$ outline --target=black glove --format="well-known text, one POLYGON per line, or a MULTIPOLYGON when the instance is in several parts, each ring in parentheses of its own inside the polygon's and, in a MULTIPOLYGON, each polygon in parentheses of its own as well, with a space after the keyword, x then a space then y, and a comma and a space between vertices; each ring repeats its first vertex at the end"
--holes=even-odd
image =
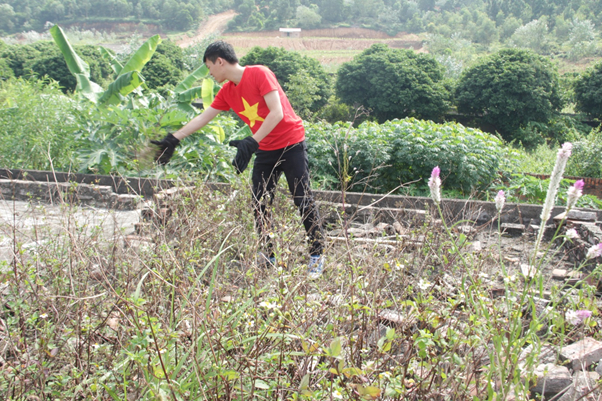
POLYGON ((163 165, 167 164, 171 158, 176 148, 181 141, 175 137, 169 132, 161 141, 151 140, 150 142, 160 147, 156 154, 155 160, 158 164, 163 165))
POLYGON ((242 173, 247 167, 253 154, 258 150, 259 146, 258 142, 250 135, 242 140, 234 140, 229 142, 229 146, 237 147, 238 150, 236 155, 232 162, 232 164, 235 168, 238 174, 242 173))

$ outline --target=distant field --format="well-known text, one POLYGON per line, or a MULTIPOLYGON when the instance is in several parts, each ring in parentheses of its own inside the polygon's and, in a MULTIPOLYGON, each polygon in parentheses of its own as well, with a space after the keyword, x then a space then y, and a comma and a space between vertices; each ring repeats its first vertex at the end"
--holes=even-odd
POLYGON ((357 54, 376 43, 383 43, 392 48, 412 48, 418 51, 424 51, 421 39, 416 35, 402 35, 395 37, 381 36, 382 33, 359 28, 355 29, 345 28, 339 28, 342 32, 335 32, 338 30, 328 30, 306 31, 301 33, 301 37, 282 37, 279 31, 263 32, 261 36, 251 33, 227 33, 222 36, 233 45, 238 53, 242 55, 246 54, 252 47, 257 46, 265 47, 270 46, 283 47, 288 50, 296 51, 308 56, 315 58, 325 65, 336 65, 350 60, 357 54), (335 35, 346 35, 329 37, 319 36, 331 32, 335 35), (378 37, 368 37, 372 35, 378 37))

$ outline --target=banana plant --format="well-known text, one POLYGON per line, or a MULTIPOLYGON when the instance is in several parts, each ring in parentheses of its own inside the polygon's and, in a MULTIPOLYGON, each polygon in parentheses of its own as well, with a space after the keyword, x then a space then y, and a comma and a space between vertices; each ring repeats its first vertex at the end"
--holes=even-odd
POLYGON ((194 71, 174 88, 174 94, 176 103, 178 108, 188 113, 195 113, 195 110, 191 107, 191 102, 196 99, 201 98, 205 109, 207 105, 210 105, 221 86, 217 85, 212 79, 208 78, 209 71, 205 64, 203 64, 194 71), (193 86, 195 83, 202 79, 202 82, 200 86, 193 86))
POLYGON ((88 64, 79 57, 69 42, 63 30, 58 25, 54 25, 50 30, 51 35, 64 56, 65 60, 70 71, 75 77, 77 82, 76 90, 92 102, 105 105, 114 105, 119 104, 124 101, 126 96, 138 88, 143 84, 144 80, 140 72, 144 66, 152 57, 161 39, 159 35, 155 35, 146 41, 131 57, 124 67, 116 60, 112 60, 111 65, 117 76, 115 80, 105 90, 99 85, 90 80, 90 70, 88 64))

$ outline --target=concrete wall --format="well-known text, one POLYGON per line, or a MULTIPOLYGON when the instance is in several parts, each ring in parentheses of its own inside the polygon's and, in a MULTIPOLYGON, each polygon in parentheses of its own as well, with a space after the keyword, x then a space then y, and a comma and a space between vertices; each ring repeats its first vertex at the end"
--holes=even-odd
MULTIPOLYGON (((150 199, 154 193, 177 186, 192 185, 190 183, 167 180, 68 173, 26 170, 0 170, 0 187, 3 198, 24 200, 33 199, 43 202, 55 201, 69 195, 73 201, 98 205, 102 204, 124 208, 133 207, 138 195, 150 199), (74 182, 78 185, 66 185, 74 182)), ((382 195, 355 193, 346 193, 344 201, 340 191, 314 191, 315 200, 341 206, 349 207, 348 214, 360 210, 363 214, 378 213, 382 216, 407 213, 407 210, 429 210, 436 213, 431 198, 393 195, 382 195)), ((466 219, 482 224, 490 222, 497 217, 497 211, 493 202, 466 200, 443 199, 441 204, 446 220, 457 221, 466 219)), ((501 223, 540 224, 541 206, 525 204, 506 204, 501 223)), ((229 190, 229 185, 222 183, 207 183, 212 189, 229 190)), ((581 209, 596 213, 597 221, 602 221, 602 210, 581 209)), ((565 211, 565 207, 554 207, 552 217, 565 211)))

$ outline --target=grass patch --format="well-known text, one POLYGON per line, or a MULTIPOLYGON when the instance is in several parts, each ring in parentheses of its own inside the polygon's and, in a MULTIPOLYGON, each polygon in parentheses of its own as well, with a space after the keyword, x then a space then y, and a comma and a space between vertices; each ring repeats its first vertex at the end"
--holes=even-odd
MULTIPOLYGON (((436 208, 428 211, 423 223, 408 228, 407 236, 395 246, 356 241, 349 228, 353 216, 338 215, 329 228, 338 229, 344 240, 329 243, 325 276, 317 281, 306 280, 307 258, 301 221, 289 198, 279 193, 272 208, 277 224, 272 228, 278 266, 264 270, 253 264, 260 247, 255 234, 248 185, 239 181, 230 195, 209 190, 201 185, 167 199, 172 216, 166 221, 157 218, 146 233, 150 240, 134 240, 117 231, 114 236, 84 235, 72 218, 73 208, 63 205, 64 228, 51 236, 41 227, 35 231, 37 246, 27 247, 8 221, 1 223, 2 232, 17 253, 13 262, 0 262, 2 290, 0 392, 13 400, 32 396, 68 399, 227 399, 231 400, 370 399, 377 398, 423 400, 431 397, 461 399, 502 399, 511 394, 525 398, 542 343, 558 346, 586 335, 601 336, 590 320, 576 328, 564 320, 564 311, 595 306, 593 289, 584 282, 570 297, 539 274, 533 281, 522 281, 515 266, 510 266, 499 251, 471 252, 469 239, 450 223, 442 225, 436 208), (544 312, 538 312, 545 287, 552 291, 544 312), (502 289, 505 296, 493 297, 492 288, 502 289)), ((550 267, 543 257, 537 265, 540 273, 550 267)), ((493 229, 491 237, 501 241, 493 229)))

